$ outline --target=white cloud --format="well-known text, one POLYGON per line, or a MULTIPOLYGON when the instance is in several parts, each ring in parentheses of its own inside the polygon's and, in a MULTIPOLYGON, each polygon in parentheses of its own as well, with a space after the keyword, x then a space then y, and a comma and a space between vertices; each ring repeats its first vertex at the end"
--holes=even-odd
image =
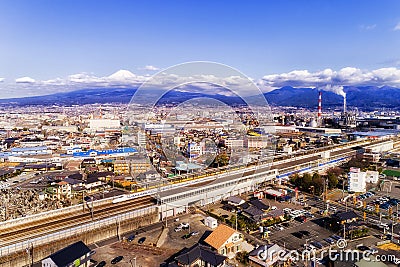
POLYGON ((14 81, 17 83, 35 83, 35 80, 33 78, 27 77, 20 77, 22 78, 18 78, 14 81))
POLYGON ((157 71, 161 69, 157 67, 152 65, 147 65, 141 69, 151 71, 157 71))
POLYGON ((360 25, 360 29, 363 31, 367 31, 374 30, 377 26, 377 24, 373 24, 369 25, 360 25))
POLYGON ((383 68, 370 71, 360 69, 352 67, 341 68, 339 71, 334 71, 330 69, 314 72, 310 72, 307 70, 298 70, 287 73, 268 75, 264 76, 259 82, 260 87, 266 91, 270 91, 284 86, 301 87, 315 87, 323 89, 323 90, 332 91, 339 94, 343 94, 341 88, 344 86, 400 86, 400 69, 394 68, 383 68))
MULTIPOLYGON (((155 76, 143 75, 135 74, 127 70, 120 70, 110 75, 101 77, 88 73, 78 73, 62 78, 56 78, 48 80, 35 80, 29 77, 22 77, 15 80, 15 83, 5 81, 5 78, 0 78, 0 82, 4 82, 2 86, 7 92, 14 92, 7 97, 18 97, 22 95, 41 95, 53 93, 70 91, 79 89, 116 87, 135 88, 140 86, 145 82, 145 88, 167 89, 176 88, 176 85, 180 85, 178 90, 194 92, 200 92, 220 94, 230 94, 229 89, 243 96, 258 94, 253 83, 246 77, 230 73, 220 77, 216 75, 208 74, 188 74, 160 73, 155 76)), ((264 92, 266 92, 286 86, 299 87, 307 87, 316 88, 337 93, 344 96, 343 86, 389 86, 400 87, 400 68, 393 67, 387 68, 382 68, 370 71, 352 67, 347 67, 339 70, 326 69, 318 71, 312 72, 308 70, 295 70, 287 73, 273 74, 266 75, 260 79, 254 81, 259 88, 264 92)))
POLYGON ((397 24, 394 28, 395 31, 400 30, 400 22, 398 23, 397 24))

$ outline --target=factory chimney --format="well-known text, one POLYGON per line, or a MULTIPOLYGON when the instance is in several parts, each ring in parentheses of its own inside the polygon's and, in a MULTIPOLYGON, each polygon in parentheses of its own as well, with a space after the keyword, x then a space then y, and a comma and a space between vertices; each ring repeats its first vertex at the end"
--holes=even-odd
POLYGON ((342 96, 344 97, 343 104, 343 114, 346 114, 346 95, 342 96))
POLYGON ((322 93, 320 90, 319 94, 318 103, 318 120, 320 120, 322 115, 322 93))

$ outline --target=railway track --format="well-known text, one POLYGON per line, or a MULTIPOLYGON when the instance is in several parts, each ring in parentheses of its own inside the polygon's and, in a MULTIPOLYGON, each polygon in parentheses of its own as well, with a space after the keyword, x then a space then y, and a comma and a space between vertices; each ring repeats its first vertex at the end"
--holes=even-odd
MULTIPOLYGON (((94 221, 100 220, 111 216, 153 205, 151 196, 146 196, 114 204, 105 204, 94 209, 93 220, 90 210, 64 214, 27 223, 23 223, 9 228, 2 229, 0 235, 0 243, 2 247, 26 240, 46 235, 62 230, 94 221)), ((285 169, 309 162, 315 161, 320 158, 319 156, 311 155, 310 156, 286 162, 278 163, 280 162, 272 163, 272 167, 266 167, 254 170, 244 170, 244 176, 249 175, 271 169, 285 169)), ((345 148, 337 151, 332 151, 331 156, 336 156, 354 154, 356 153, 355 148, 345 148)))
MULTIPOLYGON (((14 227, 10 227, 7 232, 2 231, 0 235, 0 241, 2 246, 5 246, 44 235, 87 223, 92 221, 92 214, 88 209, 86 212, 77 214, 68 214, 68 216, 57 216, 49 220, 41 220, 30 224, 26 224, 23 226, 19 226, 16 230, 14 227)), ((116 204, 108 205, 93 212, 93 221, 100 220, 112 216, 153 205, 152 198, 148 196, 116 204)))

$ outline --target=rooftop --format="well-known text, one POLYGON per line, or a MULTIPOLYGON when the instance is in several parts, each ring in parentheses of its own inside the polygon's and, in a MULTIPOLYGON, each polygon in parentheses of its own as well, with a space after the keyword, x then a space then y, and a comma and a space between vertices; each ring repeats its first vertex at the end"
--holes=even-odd
POLYGON ((217 227, 204 241, 212 247, 216 249, 219 249, 228 239, 228 238, 232 236, 236 231, 230 227, 227 226, 220 223, 217 227))
POLYGON ((224 262, 226 258, 226 257, 214 252, 209 248, 205 246, 201 245, 197 243, 193 246, 191 248, 187 249, 180 253, 180 255, 176 256, 175 259, 179 264, 189 265, 196 261, 197 259, 201 259, 202 261, 207 263, 213 266, 218 266, 224 262))
POLYGON ((82 241, 78 241, 78 242, 72 244, 54 253, 47 258, 51 258, 54 263, 58 266, 67 266, 72 263, 77 259, 83 256, 91 251, 82 241))

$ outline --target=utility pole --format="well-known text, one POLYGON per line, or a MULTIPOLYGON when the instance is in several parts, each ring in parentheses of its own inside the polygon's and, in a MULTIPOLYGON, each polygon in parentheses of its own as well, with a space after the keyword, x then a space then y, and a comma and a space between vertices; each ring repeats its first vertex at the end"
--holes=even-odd
POLYGON ((345 222, 343 225, 343 239, 346 239, 346 231, 345 222))
POLYGON ((94 203, 93 205, 94 200, 92 196, 91 201, 91 217, 93 222, 94 218, 94 205, 93 207, 94 203))
POLYGON ((237 216, 237 212, 236 210, 235 223, 235 229, 237 232, 237 218, 238 220, 237 216))
POLYGON ((391 220, 392 218, 391 231, 391 240, 393 240, 394 228, 394 224, 393 215, 392 213, 391 220))
POLYGON ((165 227, 167 228, 168 227, 167 222, 168 215, 167 217, 168 210, 167 207, 167 203, 165 203, 166 210, 165 211, 165 227))
POLYGON ((345 179, 343 176, 342 181, 342 197, 344 200, 344 195, 345 183, 345 179))

